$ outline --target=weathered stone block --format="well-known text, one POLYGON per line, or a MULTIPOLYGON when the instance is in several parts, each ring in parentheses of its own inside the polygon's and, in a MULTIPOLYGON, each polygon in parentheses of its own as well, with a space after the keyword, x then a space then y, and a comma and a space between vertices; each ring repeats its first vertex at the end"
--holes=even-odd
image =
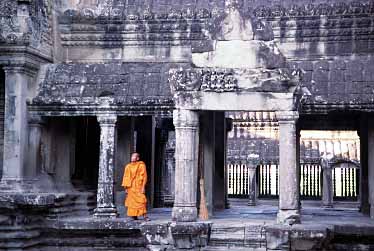
POLYGON ((312 73, 314 72, 310 71, 305 71, 302 76, 302 81, 300 82, 304 83, 302 84, 309 83, 312 81, 312 73))
POLYGON ((317 70, 329 70, 329 61, 325 60, 320 60, 322 61, 318 61, 314 63, 314 68, 315 72, 317 70))
POLYGON ((321 69, 317 69, 313 71, 313 75, 312 77, 314 81, 318 83, 321 82, 328 82, 329 80, 329 71, 327 70, 321 69))
POLYGON ((208 243, 208 235, 210 231, 210 223, 172 223, 170 226, 172 235, 174 240, 174 247, 182 249, 189 249, 206 246, 208 243))
POLYGON ((329 89, 329 94, 342 94, 346 93, 345 88, 345 83, 339 82, 332 82, 331 84, 330 82, 329 89))
POLYGON ((366 81, 374 81, 374 60, 372 59, 370 60, 369 60, 365 63, 364 70, 363 74, 364 76, 363 80, 366 81))
POLYGON ((339 83, 345 82, 345 75, 343 70, 339 69, 334 69, 330 71, 330 79, 329 77, 330 82, 341 82, 339 83))
POLYGON ((362 87, 361 83, 357 82, 347 82, 346 85, 346 92, 349 94, 357 94, 362 93, 362 87))
POLYGON ((345 70, 346 68, 346 64, 344 60, 345 59, 337 59, 330 62, 330 69, 334 69, 345 70))
POLYGON ((318 83, 319 82, 315 83, 313 87, 311 88, 311 92, 316 95, 321 94, 327 94, 328 92, 328 83, 326 82, 322 82, 318 83))
POLYGON ((309 226, 301 225, 289 227, 290 226, 273 225, 266 227, 266 236, 267 248, 271 250, 299 250, 297 251, 306 250, 323 250, 325 243, 327 243, 330 238, 330 233, 326 226, 309 226))
POLYGON ((147 245, 159 245, 157 246, 173 245, 173 241, 169 227, 171 227, 169 223, 164 224, 158 223, 146 223, 141 226, 141 231, 143 236, 145 237, 147 245))
POLYGON ((267 227, 266 230, 266 245, 269 250, 289 250, 289 235, 290 235, 289 231, 284 231, 286 230, 279 228, 281 227, 267 227))
POLYGON ((303 61, 299 62, 299 67, 305 71, 312 71, 313 69, 313 63, 310 61, 303 61))
POLYGON ((347 68, 345 72, 346 75, 345 76, 347 81, 363 81, 363 66, 362 61, 358 60, 347 61, 347 68))

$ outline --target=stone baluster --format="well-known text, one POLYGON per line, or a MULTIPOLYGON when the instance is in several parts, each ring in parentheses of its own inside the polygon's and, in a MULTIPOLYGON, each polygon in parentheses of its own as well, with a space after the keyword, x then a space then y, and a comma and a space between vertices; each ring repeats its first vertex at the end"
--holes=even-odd
POLYGON ((256 177, 257 163, 256 163, 252 161, 248 161, 247 163, 248 173, 248 191, 249 197, 248 205, 251 206, 256 206, 257 202, 257 190, 256 177))
POLYGON ((333 206, 333 191, 332 174, 332 170, 331 165, 326 157, 322 157, 320 162, 323 172, 323 178, 322 197, 322 203, 323 207, 328 208, 332 208, 333 206))
POLYGON ((197 209, 196 205, 197 195, 197 176, 198 166, 199 122, 199 115, 196 111, 178 109, 173 112, 173 120, 175 127, 176 138, 175 159, 176 163, 175 176, 175 197, 174 206, 172 212, 172 219, 176 221, 185 222, 189 222, 196 221, 197 217, 197 209))
POLYGON ((95 210, 95 217, 117 217, 117 210, 114 201, 114 167, 115 169, 114 161, 116 126, 117 117, 114 115, 101 115, 97 117, 97 119, 100 125, 100 150, 99 169, 99 173, 97 195, 97 207, 95 210))
POLYGON ((279 209, 277 217, 278 223, 291 225, 296 223, 300 223, 300 208, 299 201, 300 197, 299 192, 299 161, 297 152, 298 148, 297 129, 296 125, 298 118, 298 112, 290 111, 284 111, 275 113, 279 122, 279 196, 279 209))

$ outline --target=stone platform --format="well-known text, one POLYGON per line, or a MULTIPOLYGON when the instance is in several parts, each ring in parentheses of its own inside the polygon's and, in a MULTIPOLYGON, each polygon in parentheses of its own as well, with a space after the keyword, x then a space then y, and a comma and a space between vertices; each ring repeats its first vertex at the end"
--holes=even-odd
MULTIPOLYGON (((132 247, 141 250, 177 250, 181 249, 204 250, 371 250, 374 246, 374 221, 358 212, 358 210, 348 203, 343 204, 343 207, 324 209, 307 202, 302 211, 302 224, 291 226, 280 225, 276 224, 277 207, 272 202, 254 207, 250 207, 234 203, 230 209, 216 212, 215 216, 207 221, 201 221, 194 223, 176 223, 170 221, 171 209, 167 208, 152 209, 149 215, 151 222, 145 222, 141 220, 133 221, 126 217, 107 220, 97 219, 90 217, 83 217, 48 221, 48 228, 61 233, 70 233, 60 235, 60 250, 69 250, 61 249, 65 245, 74 243, 81 245, 86 241, 97 250, 104 247, 109 247, 115 250, 121 250, 125 247, 132 247), (93 242, 89 235, 99 237, 93 242), (61 235, 68 237, 65 242, 61 239, 61 235)), ((57 241, 49 238, 50 245, 57 241)))
MULTIPOLYGON (((325 209, 320 207, 318 202, 302 202, 302 224, 290 226, 276 224, 276 214, 278 210, 275 201, 260 201, 258 205, 254 207, 247 206, 245 201, 238 200, 232 201, 230 209, 219 211, 207 221, 200 221, 192 223, 177 223, 171 221, 171 208, 159 208, 153 209, 149 212, 150 222, 145 222, 141 220, 133 221, 126 217, 107 219, 95 218, 90 214, 74 214, 78 211, 73 210, 71 215, 62 210, 63 214, 59 215, 54 207, 51 199, 39 197, 42 204, 36 207, 22 200, 17 207, 12 206, 15 202, 9 203, 5 209, 2 203, 2 211, 0 215, 0 250, 46 250, 50 251, 81 250, 203 250, 350 250, 372 250, 374 246, 374 220, 359 213, 355 203, 336 203, 336 207, 325 209)), ((81 200, 75 199, 81 209, 81 200)), ((65 198, 70 201, 73 195, 69 195, 65 198)))

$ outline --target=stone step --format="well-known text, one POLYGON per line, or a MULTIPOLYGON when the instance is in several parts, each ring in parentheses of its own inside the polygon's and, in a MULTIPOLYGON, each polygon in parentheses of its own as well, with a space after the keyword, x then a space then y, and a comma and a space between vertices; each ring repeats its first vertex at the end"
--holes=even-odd
POLYGON ((266 251, 266 248, 256 248, 244 247, 232 246, 229 245, 225 246, 208 246, 200 250, 203 251, 224 251, 228 250, 233 251, 266 251))
POLYGON ((83 193, 67 194, 66 196, 60 197, 54 205, 50 210, 49 218, 54 218, 70 216, 88 216, 92 214, 94 209, 96 206, 96 195, 91 192, 81 192, 83 193))

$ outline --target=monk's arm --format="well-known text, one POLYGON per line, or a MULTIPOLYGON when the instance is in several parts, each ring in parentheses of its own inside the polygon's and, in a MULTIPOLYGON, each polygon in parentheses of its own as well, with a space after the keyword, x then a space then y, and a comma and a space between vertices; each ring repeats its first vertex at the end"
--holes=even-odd
POLYGON ((122 182, 122 186, 126 189, 131 186, 130 181, 131 183, 130 178, 130 176, 129 171, 127 167, 125 167, 124 170, 124 174, 122 182))
POLYGON ((142 183, 143 193, 145 192, 145 188, 147 181, 147 174, 146 167, 145 165, 141 165, 141 170, 140 174, 142 177, 142 183))

